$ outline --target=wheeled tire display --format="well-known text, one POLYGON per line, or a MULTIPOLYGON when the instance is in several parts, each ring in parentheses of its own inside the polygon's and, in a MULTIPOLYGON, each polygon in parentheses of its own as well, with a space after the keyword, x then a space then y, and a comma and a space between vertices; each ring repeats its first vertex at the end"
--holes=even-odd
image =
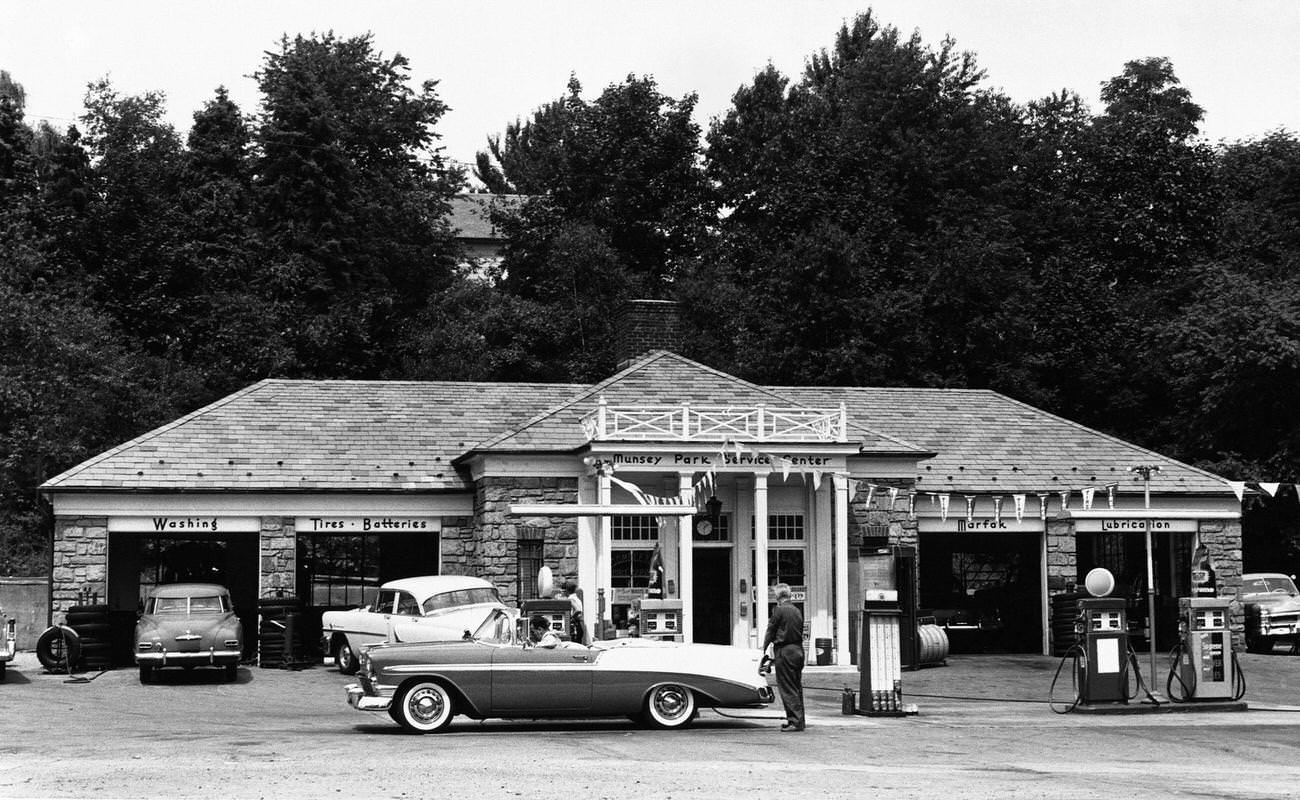
POLYGON ((688 688, 675 684, 664 684, 653 688, 647 696, 645 703, 645 717, 651 726, 662 729, 672 729, 684 727, 692 721, 696 712, 696 702, 693 692, 688 688))
POLYGON ((75 631, 65 626, 55 626, 44 631, 38 639, 36 645, 36 656, 43 667, 52 672, 69 671, 72 666, 77 664, 80 657, 81 641, 75 631))
POLYGON ((395 712, 394 717, 402 727, 411 732, 423 734, 437 732, 446 728, 454 715, 454 702, 446 687, 432 681, 422 681, 413 684, 401 691, 394 699, 395 712))

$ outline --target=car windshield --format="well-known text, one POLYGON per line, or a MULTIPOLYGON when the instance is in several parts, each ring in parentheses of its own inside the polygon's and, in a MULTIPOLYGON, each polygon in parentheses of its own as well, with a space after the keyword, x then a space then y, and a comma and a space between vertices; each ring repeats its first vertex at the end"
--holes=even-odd
POLYGON ((493 644, 513 644, 517 641, 516 630, 516 621, 509 613, 498 610, 490 614, 474 633, 473 638, 478 641, 493 644))
POLYGON ((425 614, 445 609, 484 603, 499 603, 500 599, 497 590, 492 587, 474 587, 441 593, 430 597, 423 602, 423 609, 425 614))
POLYGON ((1242 595, 1275 593, 1279 594, 1298 595, 1297 590, 1292 580, 1284 576, 1269 576, 1244 579, 1239 593, 1242 595))
POLYGON ((227 604, 222 596, 214 595, 210 596, 178 597, 154 597, 147 613, 167 615, 184 615, 192 613, 212 613, 227 610, 227 604))

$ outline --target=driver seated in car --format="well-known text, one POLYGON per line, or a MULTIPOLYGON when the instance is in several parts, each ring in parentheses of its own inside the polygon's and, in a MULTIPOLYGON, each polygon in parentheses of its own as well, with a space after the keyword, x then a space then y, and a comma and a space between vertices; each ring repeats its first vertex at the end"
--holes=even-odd
POLYGON ((545 648, 555 648, 561 644, 561 640, 551 629, 550 622, 543 615, 533 615, 530 620, 528 640, 526 646, 545 648))

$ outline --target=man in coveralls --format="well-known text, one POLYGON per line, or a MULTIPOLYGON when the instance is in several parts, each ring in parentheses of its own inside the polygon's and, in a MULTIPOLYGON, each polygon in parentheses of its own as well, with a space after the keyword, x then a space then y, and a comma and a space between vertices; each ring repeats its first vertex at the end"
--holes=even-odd
POLYGON ((763 651, 772 646, 778 688, 786 713, 786 721, 782 726, 782 732, 804 731, 805 719, 802 685, 802 671, 806 660, 802 644, 804 621, 801 613, 791 602, 791 590, 789 584, 779 583, 774 588, 777 605, 772 611, 763 644, 763 651))

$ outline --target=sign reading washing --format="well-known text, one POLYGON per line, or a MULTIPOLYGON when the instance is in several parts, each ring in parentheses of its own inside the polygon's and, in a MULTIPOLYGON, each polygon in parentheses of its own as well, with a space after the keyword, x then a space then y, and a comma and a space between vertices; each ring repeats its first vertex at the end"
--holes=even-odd
POLYGON ((200 532, 223 533, 244 533, 260 531, 260 519, 256 517, 227 517, 203 515, 183 516, 117 517, 110 517, 108 521, 108 532, 124 532, 191 533, 200 532))
POLYGON ((351 517, 322 517, 301 517, 296 519, 295 528, 297 532, 314 533, 318 532, 341 533, 376 533, 406 531, 417 532, 439 532, 441 519, 418 517, 371 516, 351 517))

